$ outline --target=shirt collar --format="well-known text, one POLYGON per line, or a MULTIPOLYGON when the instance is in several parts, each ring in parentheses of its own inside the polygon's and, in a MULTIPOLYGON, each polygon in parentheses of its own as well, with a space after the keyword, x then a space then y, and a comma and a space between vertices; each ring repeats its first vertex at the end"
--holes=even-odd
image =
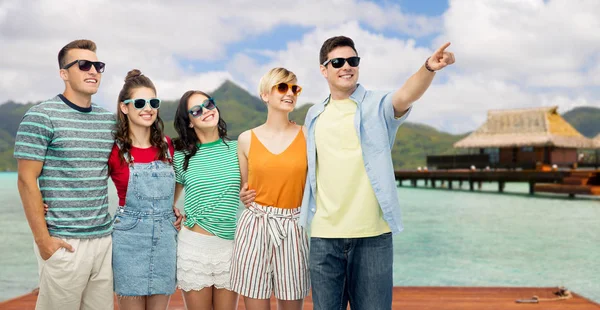
POLYGON ((350 99, 354 101, 358 104, 360 104, 363 100, 366 94, 366 90, 362 85, 358 84, 357 83, 357 87, 354 92, 350 95, 350 99))
MULTIPOLYGON (((355 90, 350 96, 349 98, 358 104, 360 104, 363 100, 366 94, 366 90, 361 84, 357 84, 357 88, 355 90)), ((329 102, 331 97, 331 93, 322 103, 322 105, 327 105, 329 102)))
POLYGON ((92 111, 93 108, 90 104, 90 107, 84 108, 86 107, 81 107, 75 104, 69 100, 62 94, 58 94, 58 97, 66 104, 73 109, 78 111, 81 112, 88 113, 92 111))

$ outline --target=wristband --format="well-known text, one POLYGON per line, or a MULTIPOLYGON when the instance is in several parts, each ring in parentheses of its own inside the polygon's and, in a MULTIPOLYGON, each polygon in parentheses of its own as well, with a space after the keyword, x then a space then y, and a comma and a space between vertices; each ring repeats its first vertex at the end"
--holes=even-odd
POLYGON ((428 62, 430 58, 429 56, 426 60, 424 65, 427 70, 431 72, 435 72, 435 70, 433 70, 428 64, 428 62))

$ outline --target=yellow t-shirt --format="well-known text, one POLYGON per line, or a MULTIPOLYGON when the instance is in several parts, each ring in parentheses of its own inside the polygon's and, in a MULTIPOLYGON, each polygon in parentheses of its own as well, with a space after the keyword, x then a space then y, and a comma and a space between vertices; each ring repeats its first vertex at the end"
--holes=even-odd
POLYGON ((354 126, 354 120, 357 110, 357 104, 348 98, 344 100, 330 100, 325 109, 320 115, 316 123, 315 136, 317 157, 316 176, 316 212, 311 227, 311 236, 327 238, 356 238, 377 236, 391 231, 387 223, 382 216, 382 212, 365 169, 361 147, 357 133, 354 126))

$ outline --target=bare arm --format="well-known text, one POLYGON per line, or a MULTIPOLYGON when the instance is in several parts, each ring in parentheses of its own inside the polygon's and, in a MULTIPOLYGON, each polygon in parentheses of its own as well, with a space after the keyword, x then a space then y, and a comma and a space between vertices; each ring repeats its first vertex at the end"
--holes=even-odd
POLYGON ((60 248, 63 247, 73 252, 72 246, 58 238, 51 237, 47 228, 47 224, 44 215, 44 207, 41 192, 38 186, 37 181, 43 167, 43 162, 32 160, 18 159, 18 188, 25 214, 34 238, 40 252, 42 259, 46 260, 60 248))
POLYGON ((184 187, 182 184, 176 182, 174 196, 173 209, 174 213, 177 218, 175 222, 174 221, 174 226, 178 229, 182 228, 181 227, 181 223, 183 219, 183 216, 180 211, 176 206, 176 204, 182 191, 184 187))
MULTIPOLYGON (((397 118, 404 115, 411 105, 423 95, 430 85, 436 73, 426 69, 425 65, 422 65, 419 70, 408 79, 403 86, 394 93, 392 98, 392 102, 394 109, 394 113, 397 118)), ((444 51, 451 44, 448 42, 441 46, 428 60, 428 64, 430 68, 436 71, 440 70, 448 65, 453 64, 455 60, 453 53, 444 51)))
POLYGON ((247 207, 254 201, 256 195, 255 190, 248 190, 248 154, 250 146, 251 135, 250 131, 244 131, 238 138, 238 159, 240 168, 240 172, 242 183, 240 194, 240 198, 243 204, 247 207))
POLYGON ((173 205, 175 206, 183 190, 184 186, 182 184, 178 183, 176 183, 174 195, 174 201, 173 205))
POLYGON ((237 152, 240 169, 240 173, 242 182, 242 184, 247 184, 248 180, 248 155, 250 143, 250 131, 246 131, 239 135, 238 142, 238 148, 237 152))

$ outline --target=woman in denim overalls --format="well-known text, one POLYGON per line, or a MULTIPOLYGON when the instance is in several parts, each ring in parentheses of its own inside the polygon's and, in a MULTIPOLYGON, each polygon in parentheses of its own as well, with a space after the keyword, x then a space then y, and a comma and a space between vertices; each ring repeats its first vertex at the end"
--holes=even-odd
POLYGON ((114 220, 113 243, 113 261, 114 287, 121 309, 167 309, 170 295, 174 293, 176 284, 176 244, 180 213, 173 207, 175 182, 175 176, 172 165, 172 155, 173 149, 170 140, 163 135, 163 122, 158 115, 160 100, 156 98, 156 90, 150 79, 143 75, 137 70, 132 70, 127 75, 124 86, 119 95, 118 118, 115 133, 115 144, 109 160, 110 175, 117 189, 119 200, 119 205, 114 220))

